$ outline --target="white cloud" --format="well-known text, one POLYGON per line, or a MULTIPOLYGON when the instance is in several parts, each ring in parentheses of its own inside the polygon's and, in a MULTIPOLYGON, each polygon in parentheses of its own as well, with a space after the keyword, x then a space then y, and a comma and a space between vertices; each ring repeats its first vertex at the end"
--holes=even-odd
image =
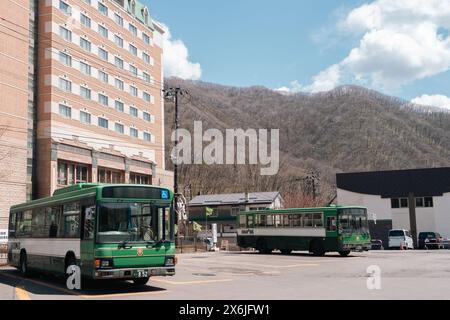
POLYGON ((341 83, 343 79, 386 91, 394 92, 406 84, 450 70, 450 39, 449 35, 450 23, 450 0, 378 0, 363 5, 350 11, 338 25, 338 30, 360 37, 359 45, 351 50, 346 58, 321 72, 311 79, 311 84, 304 87, 306 91, 315 92, 331 89, 341 83))
POLYGON ((189 53, 187 48, 185 44, 181 40, 177 39, 172 39, 170 31, 168 27, 164 25, 164 28, 166 31, 164 35, 164 72, 166 77, 172 77, 170 76, 178 77, 184 79, 195 80, 200 80, 202 73, 201 65, 198 63, 194 63, 189 60, 189 53))
POLYGON ((450 97, 449 97, 442 95, 423 95, 421 96, 416 98, 411 101, 413 103, 422 105, 427 106, 431 106, 450 110, 450 97))
POLYGON ((274 90, 276 91, 283 94, 290 94, 297 93, 303 91, 305 91, 302 85, 296 80, 291 82, 289 87, 284 86, 276 89, 274 90))

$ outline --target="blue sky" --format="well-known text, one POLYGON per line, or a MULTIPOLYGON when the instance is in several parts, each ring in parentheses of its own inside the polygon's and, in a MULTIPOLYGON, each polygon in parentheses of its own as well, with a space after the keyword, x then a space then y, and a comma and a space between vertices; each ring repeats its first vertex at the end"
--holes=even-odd
MULTIPOLYGON (((200 80, 235 86, 261 85, 275 89, 282 88, 286 91, 301 91, 312 92, 325 91, 342 84, 358 84, 407 99, 422 98, 416 101, 435 105, 450 103, 450 39, 448 32, 450 25, 450 10, 446 14, 444 9, 450 9, 450 0, 380 0, 372 1, 350 0, 343 2, 332 0, 310 1, 286 0, 271 1, 265 0, 233 0, 223 1, 201 0, 144 0, 149 5, 152 16, 169 27, 172 41, 181 40, 189 52, 188 63, 199 63, 201 70, 200 80)), ((183 78, 199 78, 200 72, 188 74, 183 78)))

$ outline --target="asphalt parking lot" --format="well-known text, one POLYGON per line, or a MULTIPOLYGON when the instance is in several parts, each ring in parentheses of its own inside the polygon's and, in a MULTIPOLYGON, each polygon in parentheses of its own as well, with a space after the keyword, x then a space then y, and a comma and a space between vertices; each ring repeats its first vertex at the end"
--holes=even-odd
POLYGON ((288 256, 275 253, 270 255, 261 255, 257 253, 211 253, 183 254, 178 256, 177 274, 173 277, 152 277, 146 286, 136 287, 130 282, 107 282, 100 285, 92 284, 80 291, 67 290, 63 281, 52 277, 36 275, 26 279, 22 278, 15 269, 6 266, 0 268, 0 299, 38 300, 61 299, 144 299, 157 300, 161 299, 178 300, 190 299, 197 300, 208 300, 212 299, 227 300, 249 299, 254 300, 272 299, 276 300, 305 299, 450 299, 450 249, 439 251, 375 251, 353 254, 349 257, 343 258, 336 254, 328 254, 324 257, 313 257, 306 253, 294 253, 288 256), (367 273, 375 270, 375 275, 367 273))

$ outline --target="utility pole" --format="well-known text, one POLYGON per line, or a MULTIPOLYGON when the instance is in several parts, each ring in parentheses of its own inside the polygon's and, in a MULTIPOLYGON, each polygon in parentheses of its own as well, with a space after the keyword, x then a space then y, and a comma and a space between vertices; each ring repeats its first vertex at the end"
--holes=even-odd
POLYGON ((174 166, 174 204, 175 212, 179 215, 178 201, 179 197, 178 174, 178 158, 177 160, 178 150, 179 138, 178 134, 179 124, 179 95, 187 94, 187 92, 182 90, 179 86, 174 88, 170 88, 163 90, 165 98, 170 101, 174 101, 175 108, 174 113, 174 127, 175 131, 174 154, 172 159, 174 166))

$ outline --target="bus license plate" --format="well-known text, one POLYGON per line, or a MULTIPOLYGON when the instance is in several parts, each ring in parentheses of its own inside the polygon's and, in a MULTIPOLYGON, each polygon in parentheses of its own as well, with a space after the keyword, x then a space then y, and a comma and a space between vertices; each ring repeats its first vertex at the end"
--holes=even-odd
POLYGON ((134 270, 133 273, 133 278, 144 278, 148 277, 148 270, 134 270))
POLYGON ((356 251, 362 251, 362 246, 357 246, 356 249, 356 251))

